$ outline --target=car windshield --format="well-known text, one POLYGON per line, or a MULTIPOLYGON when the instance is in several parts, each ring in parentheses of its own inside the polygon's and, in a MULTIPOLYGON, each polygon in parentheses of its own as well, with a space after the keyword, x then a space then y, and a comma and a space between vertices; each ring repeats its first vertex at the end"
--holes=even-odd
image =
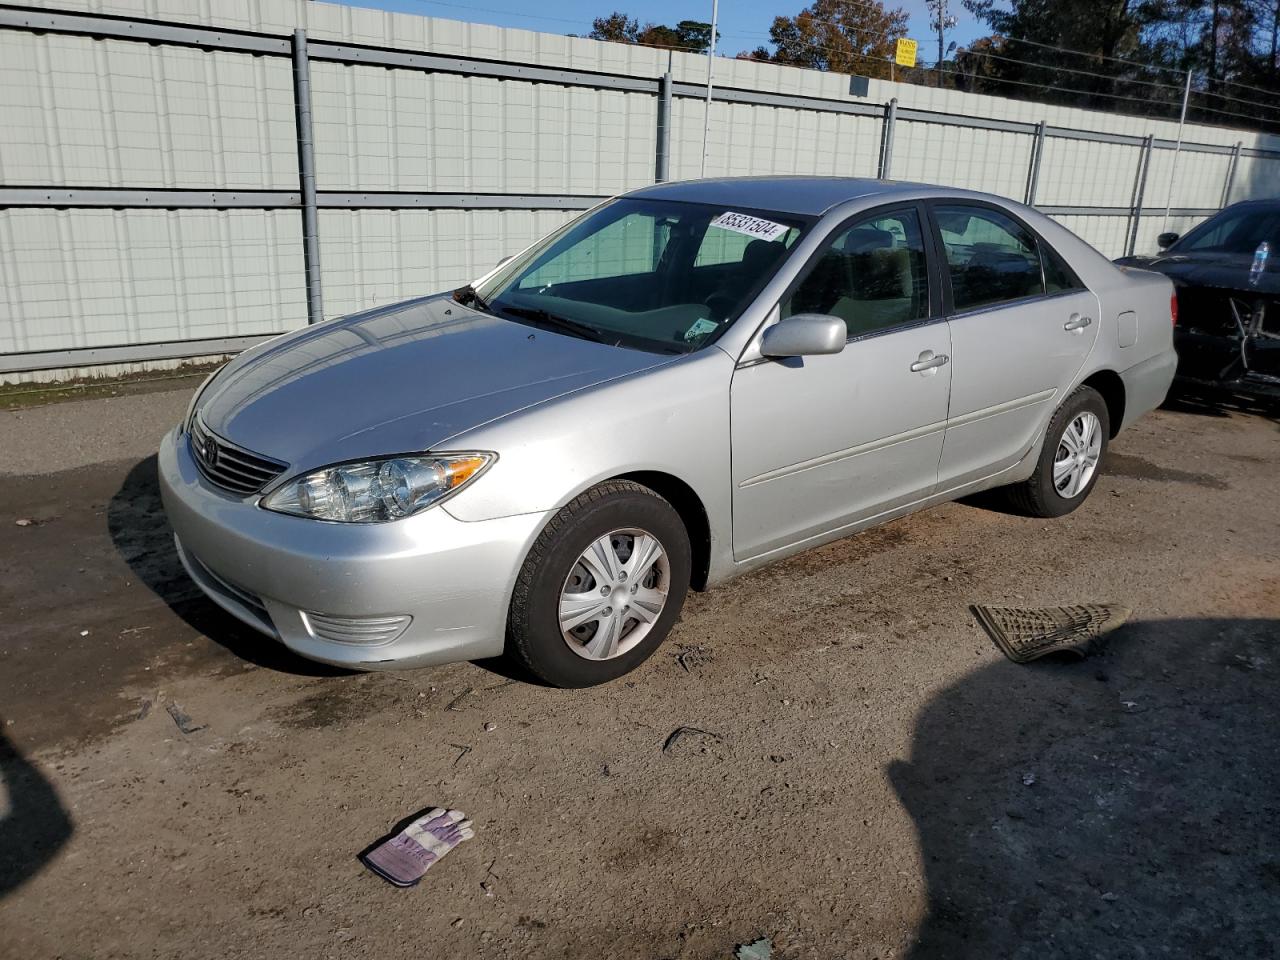
POLYGON ((1280 208, 1246 208, 1237 210, 1228 210, 1212 218, 1191 232, 1174 247, 1179 252, 1214 252, 1236 254, 1253 254, 1262 241, 1267 241, 1274 251, 1280 244, 1280 208))
POLYGON ((627 198, 606 203, 565 226, 511 262, 473 290, 466 287, 459 297, 504 318, 588 339, 656 352, 687 353, 713 342, 735 320, 774 274, 811 221, 796 216, 715 205, 627 198))

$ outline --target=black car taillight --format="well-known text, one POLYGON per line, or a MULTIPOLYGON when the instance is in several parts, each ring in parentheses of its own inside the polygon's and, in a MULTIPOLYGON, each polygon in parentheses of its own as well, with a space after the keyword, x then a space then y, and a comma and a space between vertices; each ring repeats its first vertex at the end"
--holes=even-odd
POLYGON ((1176 292, 1171 295, 1170 309, 1171 313, 1171 322, 1174 327, 1176 327, 1178 318, 1178 300, 1176 292))

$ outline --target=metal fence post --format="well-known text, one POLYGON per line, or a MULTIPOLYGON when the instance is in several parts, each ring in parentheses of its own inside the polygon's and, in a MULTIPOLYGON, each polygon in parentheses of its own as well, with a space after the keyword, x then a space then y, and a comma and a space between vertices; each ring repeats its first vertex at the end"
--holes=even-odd
POLYGON ((297 28, 292 35, 292 59, 297 141, 302 208, 303 245, 308 324, 316 324, 324 319, 323 313, 319 250, 318 225, 310 76, 306 32, 297 28))
POLYGON ((892 98, 885 106, 877 174, 877 179, 888 179, 891 170, 893 145, 897 106, 898 102, 897 98, 892 98))
POLYGON ((657 124, 656 165, 655 180, 659 183, 669 181, 670 148, 671 140, 672 78, 669 70, 660 78, 659 89, 659 97, 657 105, 657 124))
POLYGON ((1046 123, 1042 120, 1037 125, 1032 146, 1024 204, 1034 207, 1045 140, 1046 123))
POLYGON ((1231 192, 1232 191, 1242 148, 1242 141, 1237 141, 1232 151, 1231 157, 1224 185, 1220 207, 1224 208, 1229 204, 1231 192))
POLYGON ((1144 138, 1143 145, 1136 174, 1130 215, 1129 234, 1126 245, 1126 256, 1132 256, 1135 250, 1139 224, 1144 198, 1147 178, 1153 146, 1154 134, 1149 134, 1144 138))

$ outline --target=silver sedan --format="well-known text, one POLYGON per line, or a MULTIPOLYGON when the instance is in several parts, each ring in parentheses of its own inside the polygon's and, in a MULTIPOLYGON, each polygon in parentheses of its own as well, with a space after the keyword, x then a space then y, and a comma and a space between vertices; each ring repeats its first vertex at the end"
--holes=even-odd
POLYGON ((1071 512, 1090 494, 1110 439, 1165 397, 1174 369, 1170 281, 1152 273, 1118 268, 1066 229, 1029 208, 994 196, 918 185, 837 178, 747 178, 652 186, 599 205, 460 290, 338 319, 277 338, 239 356, 208 381, 159 452, 163 497, 187 571, 215 602, 303 656, 354 668, 422 665, 508 653, 551 684, 582 687, 619 677, 653 654, 678 617, 687 592, 933 504, 998 486, 1024 514, 1048 518, 1071 512))

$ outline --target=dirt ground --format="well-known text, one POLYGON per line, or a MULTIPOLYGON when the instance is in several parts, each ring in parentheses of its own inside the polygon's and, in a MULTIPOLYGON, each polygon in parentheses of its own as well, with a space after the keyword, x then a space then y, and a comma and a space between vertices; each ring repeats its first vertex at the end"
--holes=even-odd
POLYGON ((768 936, 777 958, 1244 958, 1280 956, 1280 426, 1264 416, 1202 409, 1159 410, 1117 440, 1091 501, 1071 517, 1049 522, 1012 517, 985 504, 950 504, 794 559, 692 599, 668 643, 638 672, 605 688, 565 692, 532 685, 491 662, 388 674, 342 674, 289 656, 202 600, 180 571, 158 500, 151 450, 186 405, 191 384, 179 389, 0 412, 0 956, 18 958, 432 957, 733 958, 735 946, 768 936), (1005 660, 971 620, 969 603, 1033 605, 1110 601, 1134 610, 1101 658, 1017 666, 1005 660), (464 809, 478 832, 411 890, 396 890, 366 871, 354 856, 401 818, 433 804, 464 809), (682 724, 713 733, 662 744, 682 724))

